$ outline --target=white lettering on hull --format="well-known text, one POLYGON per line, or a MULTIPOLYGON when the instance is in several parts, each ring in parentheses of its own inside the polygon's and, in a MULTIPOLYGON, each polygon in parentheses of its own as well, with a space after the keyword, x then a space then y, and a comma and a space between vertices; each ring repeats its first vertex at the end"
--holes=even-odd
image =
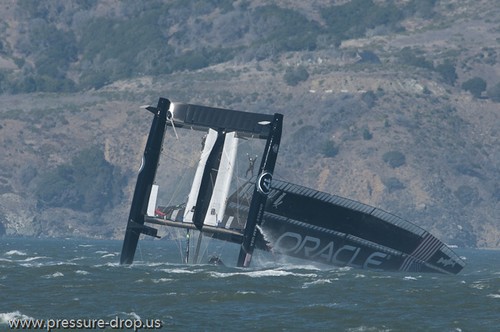
POLYGON ((307 235, 306 236, 293 232, 285 232, 277 239, 274 245, 275 249, 285 254, 288 253, 293 256, 315 259, 316 258, 337 265, 347 265, 360 268, 375 269, 386 260, 389 258, 388 254, 376 251, 372 253, 362 262, 354 263, 358 257, 362 248, 351 245, 344 245, 336 249, 333 241, 329 241, 326 245, 322 245, 321 239, 307 235))

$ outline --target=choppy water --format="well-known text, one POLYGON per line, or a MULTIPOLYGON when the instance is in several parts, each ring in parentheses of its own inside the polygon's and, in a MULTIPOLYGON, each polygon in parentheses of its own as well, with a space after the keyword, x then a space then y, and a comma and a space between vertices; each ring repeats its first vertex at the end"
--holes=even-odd
MULTIPOLYGON (((39 319, 52 324, 58 319, 78 320, 102 320, 108 323, 121 321, 124 330, 139 321, 148 326, 140 331, 181 331, 190 330, 213 331, 245 331, 249 330, 274 331, 500 331, 500 251, 457 249, 457 253, 466 258, 467 268, 457 276, 429 274, 391 273, 366 271, 347 268, 320 268, 310 265, 294 265, 270 263, 246 270, 221 266, 180 264, 179 251, 173 241, 141 241, 136 263, 128 267, 118 265, 121 241, 12 239, 0 237, 0 330, 9 330, 9 320, 18 319, 26 321, 39 319)), ((117 331, 109 326, 99 330, 117 331)))

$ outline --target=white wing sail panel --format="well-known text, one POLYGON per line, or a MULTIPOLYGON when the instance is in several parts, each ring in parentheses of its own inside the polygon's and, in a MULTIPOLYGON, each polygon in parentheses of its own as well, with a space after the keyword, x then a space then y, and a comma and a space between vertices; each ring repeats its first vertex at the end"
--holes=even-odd
POLYGON ((184 213, 184 222, 192 223, 193 219, 194 211, 198 197, 202 178, 207 161, 208 158, 217 138, 217 131, 210 129, 207 134, 205 140, 196 172, 193 181, 184 213))
POLYGON ((147 213, 148 216, 155 216, 155 212, 158 193, 159 186, 154 184, 152 187, 148 204, 147 213))
POLYGON ((227 203, 236 157, 238 140, 235 133, 233 132, 226 134, 226 137, 219 167, 217 178, 205 220, 205 225, 216 226, 220 223, 224 215, 227 203))

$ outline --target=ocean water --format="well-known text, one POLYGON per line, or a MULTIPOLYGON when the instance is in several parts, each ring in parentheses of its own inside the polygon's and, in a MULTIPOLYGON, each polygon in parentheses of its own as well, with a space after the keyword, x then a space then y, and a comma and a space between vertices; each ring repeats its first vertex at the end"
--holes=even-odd
POLYGON ((500 250, 455 249, 457 253, 465 258, 468 265, 459 275, 421 274, 376 272, 346 268, 335 268, 258 260, 254 267, 247 269, 204 264, 194 265, 182 265, 178 247, 174 241, 141 241, 135 264, 123 267, 118 264, 121 241, 0 238, 0 331, 17 329, 9 324, 43 324, 36 328, 32 325, 28 330, 63 331, 80 329, 102 331, 132 330, 149 331, 427 331, 500 331, 500 250))

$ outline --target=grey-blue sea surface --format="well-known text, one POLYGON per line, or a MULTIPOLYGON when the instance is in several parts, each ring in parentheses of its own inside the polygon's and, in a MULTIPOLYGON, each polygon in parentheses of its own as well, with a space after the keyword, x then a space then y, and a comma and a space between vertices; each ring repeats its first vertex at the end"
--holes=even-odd
POLYGON ((289 263, 256 258, 253 267, 249 269, 204 264, 186 265, 181 263, 180 249, 174 240, 141 241, 134 264, 130 266, 119 266, 120 241, 57 239, 34 239, 0 238, 0 330, 9 330, 13 321, 42 321, 44 330, 60 321, 58 331, 90 327, 98 331, 134 330, 133 324, 142 324, 140 331, 250 331, 472 331, 500 331, 500 250, 455 249, 456 253, 465 258, 468 266, 458 275, 377 272, 343 267, 338 268, 312 265, 308 263, 289 263), (98 319, 108 325, 94 325, 98 319))

